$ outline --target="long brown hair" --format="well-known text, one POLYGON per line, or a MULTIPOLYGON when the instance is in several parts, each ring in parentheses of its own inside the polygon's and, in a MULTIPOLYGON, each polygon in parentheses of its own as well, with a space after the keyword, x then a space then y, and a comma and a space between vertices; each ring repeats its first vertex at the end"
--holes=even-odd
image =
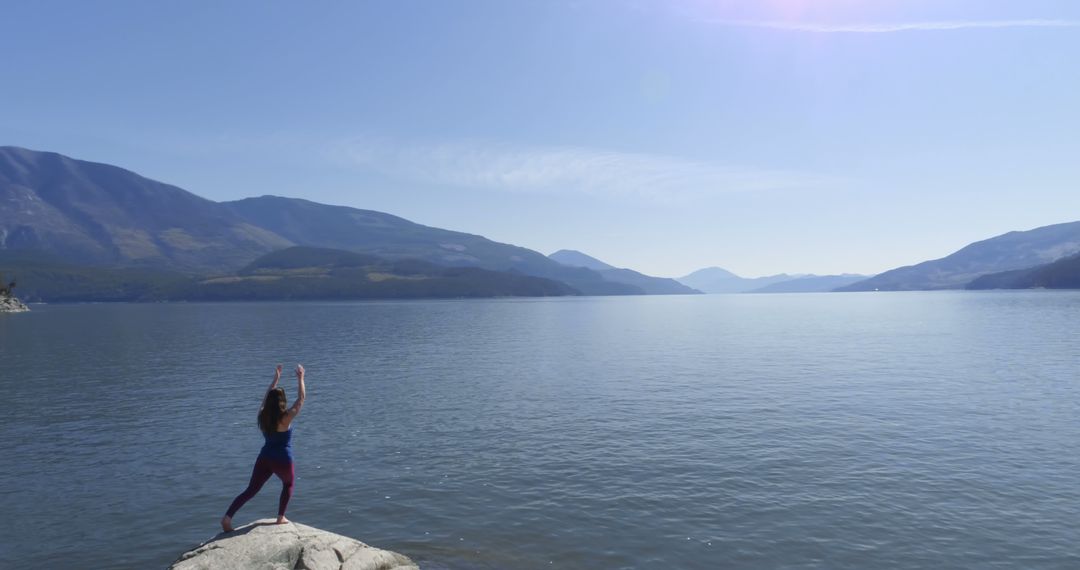
POLYGON ((273 433, 277 432, 279 422, 286 412, 286 395, 283 388, 278 387, 268 391, 258 415, 258 423, 261 430, 265 433, 273 433))

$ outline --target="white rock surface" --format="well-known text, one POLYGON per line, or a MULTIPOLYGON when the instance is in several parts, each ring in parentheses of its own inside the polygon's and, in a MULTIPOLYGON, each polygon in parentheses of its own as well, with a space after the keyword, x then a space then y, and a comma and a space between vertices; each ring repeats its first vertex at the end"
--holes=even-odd
POLYGON ((29 311, 29 308, 15 297, 5 296, 0 296, 0 313, 7 312, 24 312, 29 311))
POLYGON ((184 554, 171 566, 169 570, 249 569, 300 570, 420 570, 411 560, 400 554, 374 548, 351 538, 304 525, 292 523, 277 526, 272 519, 263 519, 238 528, 230 533, 222 533, 207 542, 184 554))

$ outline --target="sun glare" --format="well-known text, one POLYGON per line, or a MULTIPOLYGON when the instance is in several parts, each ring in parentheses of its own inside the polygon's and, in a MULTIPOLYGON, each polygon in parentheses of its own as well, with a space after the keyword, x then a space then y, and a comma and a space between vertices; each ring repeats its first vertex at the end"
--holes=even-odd
POLYGON ((767 20, 801 22, 835 21, 847 18, 865 19, 874 15, 886 2, 868 2, 864 0, 761 0, 750 2, 743 0, 713 0, 705 3, 709 17, 728 19, 767 20))

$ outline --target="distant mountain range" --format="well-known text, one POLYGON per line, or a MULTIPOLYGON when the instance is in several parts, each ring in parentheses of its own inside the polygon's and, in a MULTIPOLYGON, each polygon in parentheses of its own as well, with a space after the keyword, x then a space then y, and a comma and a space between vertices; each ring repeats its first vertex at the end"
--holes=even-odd
POLYGON ((764 277, 752 278, 744 278, 719 267, 710 267, 701 269, 683 277, 675 279, 680 283, 706 293, 745 293, 777 283, 788 281, 802 277, 794 275, 782 274, 764 277))
POLYGON ((662 278, 645 275, 631 269, 617 268, 579 251, 563 249, 551 254, 548 257, 566 266, 586 268, 595 271, 609 281, 639 288, 647 294, 700 294, 701 292, 669 278, 662 278))
POLYGON ((382 296, 593 295, 840 291, 909 290, 978 288, 1080 288, 1080 221, 1005 234, 972 244, 943 258, 891 270, 866 279, 853 275, 777 275, 747 279, 718 267, 705 268, 675 280, 648 276, 629 269, 617 268, 578 251, 565 249, 548 256, 526 248, 495 242, 477 235, 425 226, 385 213, 274 196, 215 203, 177 187, 148 179, 123 168, 15 147, 0 147, 0 270, 18 273, 20 292, 55 300, 112 300, 198 298, 202 295, 247 295, 252 298, 270 298, 305 282, 285 275, 254 276, 244 273, 256 259, 287 249, 289 260, 309 255, 322 260, 329 249, 371 256, 328 268, 323 264, 304 265, 306 278, 317 272, 324 285, 349 274, 358 281, 333 290, 349 298, 382 296), (441 268, 472 268, 478 271, 444 272, 441 268))
MULTIPOLYGON (((946 257, 884 272, 868 279, 836 289, 840 291, 871 291, 961 289, 984 275, 1031 268, 1047 264, 1080 252, 1080 221, 1047 226, 1025 231, 1015 231, 971 244, 946 257)), ((990 283, 989 278, 984 284, 990 283)))
POLYGON ((823 276, 782 274, 756 278, 744 278, 719 267, 701 269, 677 280, 686 285, 708 293, 742 293, 888 291, 913 290, 1015 288, 1080 288, 1080 261, 1075 256, 1080 253, 1080 221, 1046 226, 1025 231, 1014 231, 971 244, 946 257, 887 271, 871 277, 849 274, 823 276))
POLYGON ((565 266, 535 251, 489 240, 480 236, 424 226, 386 213, 270 196, 220 203, 207 200, 177 187, 152 180, 118 167, 73 159, 60 154, 0 146, 0 253, 13 254, 32 252, 40 258, 66 264, 111 269, 172 271, 196 275, 236 271, 266 253, 298 245, 373 254, 388 260, 417 259, 444 266, 472 267, 560 281, 582 295, 645 294, 641 287, 608 280, 592 269, 565 266))
POLYGON ((838 287, 866 279, 865 275, 848 274, 819 276, 815 275, 800 275, 782 274, 753 278, 745 278, 719 267, 709 267, 694 272, 677 280, 682 283, 708 293, 782 293, 829 292, 838 287))

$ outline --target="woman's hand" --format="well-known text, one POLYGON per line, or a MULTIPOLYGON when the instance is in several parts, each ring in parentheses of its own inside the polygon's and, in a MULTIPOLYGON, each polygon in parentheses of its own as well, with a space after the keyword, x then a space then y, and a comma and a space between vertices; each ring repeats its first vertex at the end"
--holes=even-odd
POLYGON ((275 373, 274 378, 275 376, 275 380, 280 379, 281 373, 282 375, 283 368, 282 364, 277 364, 276 366, 275 373))
POLYGON ((295 371, 296 376, 298 380, 302 380, 304 376, 305 370, 303 366, 299 364, 298 364, 295 371))

